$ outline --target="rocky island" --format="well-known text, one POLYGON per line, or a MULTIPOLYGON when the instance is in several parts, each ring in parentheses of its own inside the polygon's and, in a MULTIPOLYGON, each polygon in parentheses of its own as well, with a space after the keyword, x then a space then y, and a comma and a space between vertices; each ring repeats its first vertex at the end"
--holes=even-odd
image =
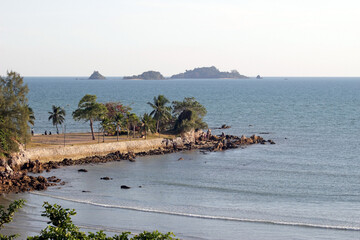
POLYGON ((132 79, 149 80, 161 80, 165 79, 163 75, 159 72, 155 71, 148 71, 139 75, 127 76, 124 77, 124 79, 132 79))
POLYGON ((240 74, 237 70, 233 70, 230 72, 223 72, 219 71, 216 67, 212 66, 213 67, 206 67, 196 68, 192 70, 187 70, 183 73, 177 74, 170 77, 173 79, 189 79, 210 78, 231 78, 236 79, 249 78, 245 76, 240 74))
POLYGON ((88 78, 91 79, 107 79, 97 71, 94 71, 90 77, 88 78))

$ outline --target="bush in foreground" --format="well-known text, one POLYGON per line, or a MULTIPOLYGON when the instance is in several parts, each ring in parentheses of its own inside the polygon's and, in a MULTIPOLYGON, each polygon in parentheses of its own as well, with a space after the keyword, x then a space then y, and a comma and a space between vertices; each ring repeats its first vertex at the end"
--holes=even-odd
MULTIPOLYGON (((144 231, 144 232, 129 238, 130 232, 123 232, 119 235, 109 237, 102 231, 94 233, 89 232, 88 234, 80 231, 79 227, 75 226, 70 216, 76 215, 75 209, 65 209, 56 204, 52 205, 46 202, 42 205, 46 210, 41 214, 50 220, 47 227, 40 232, 40 235, 26 238, 29 240, 101 240, 175 240, 175 235, 170 232, 164 234, 157 231, 150 232, 144 231)), ((18 200, 10 204, 7 211, 3 210, 4 206, 0 206, 0 228, 6 223, 11 222, 15 211, 22 207, 24 203, 24 200, 18 200)), ((0 240, 14 240, 18 235, 4 236, 0 234, 0 240)))

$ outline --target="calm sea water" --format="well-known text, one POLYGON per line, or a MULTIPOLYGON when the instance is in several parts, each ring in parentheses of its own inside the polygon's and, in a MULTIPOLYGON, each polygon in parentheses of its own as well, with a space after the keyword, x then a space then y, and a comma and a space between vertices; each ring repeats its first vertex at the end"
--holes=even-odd
POLYGON ((78 213, 74 220, 84 231, 104 229, 112 233, 125 230, 137 233, 143 230, 173 231, 178 237, 185 239, 360 239, 360 149, 359 145, 360 121, 360 78, 274 78, 239 80, 188 80, 142 81, 111 79, 105 81, 79 80, 72 78, 24 78, 30 87, 29 100, 37 119, 34 129, 36 133, 55 130, 47 120, 52 104, 64 106, 67 111, 66 127, 68 132, 89 131, 89 124, 74 122, 70 116, 81 97, 86 94, 97 94, 99 102, 119 101, 132 107, 135 113, 140 114, 151 111, 146 103, 159 94, 163 94, 171 100, 181 100, 192 95, 208 109, 206 120, 211 128, 225 124, 233 126, 224 133, 240 135, 258 134, 275 141, 277 145, 259 145, 222 152, 204 154, 197 151, 185 152, 162 156, 139 157, 135 163, 121 162, 85 166, 89 173, 78 173, 79 166, 58 169, 46 175, 56 175, 68 183, 64 186, 52 188, 43 192, 3 196, 0 203, 6 203, 15 198, 25 198, 28 204, 15 216, 15 222, 7 227, 8 232, 21 230, 22 234, 35 234, 46 225, 46 219, 40 217, 42 202, 58 203, 65 207, 76 209, 78 213), (112 177, 113 181, 100 181, 103 176, 112 177), (129 190, 119 189, 124 184, 131 186, 129 190), (183 161, 176 160, 183 156, 183 161))

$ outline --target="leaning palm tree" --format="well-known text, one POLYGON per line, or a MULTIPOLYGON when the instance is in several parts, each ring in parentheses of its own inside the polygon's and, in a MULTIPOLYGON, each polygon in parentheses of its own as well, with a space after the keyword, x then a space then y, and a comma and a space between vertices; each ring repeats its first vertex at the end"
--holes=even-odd
POLYGON ((65 118, 64 118, 66 114, 65 110, 59 106, 52 105, 52 112, 48 112, 50 115, 48 119, 49 121, 52 120, 53 125, 56 126, 57 134, 59 134, 58 125, 61 125, 65 120, 65 118))
POLYGON ((34 126, 35 120, 36 120, 35 117, 34 113, 32 108, 28 105, 27 108, 28 106, 28 115, 29 113, 28 118, 28 123, 33 126, 34 126))
POLYGON ((154 103, 149 102, 146 104, 149 104, 153 109, 153 110, 150 114, 156 121, 156 131, 159 132, 160 132, 160 125, 162 121, 165 121, 170 119, 171 117, 171 107, 165 105, 169 103, 169 100, 163 95, 158 95, 158 97, 154 97, 153 102, 154 103))

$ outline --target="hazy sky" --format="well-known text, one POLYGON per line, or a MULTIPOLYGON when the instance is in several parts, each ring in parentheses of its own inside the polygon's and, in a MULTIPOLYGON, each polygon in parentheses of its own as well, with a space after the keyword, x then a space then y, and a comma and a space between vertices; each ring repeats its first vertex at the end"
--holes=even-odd
POLYGON ((236 69, 242 74, 253 76, 259 74, 266 76, 360 76, 360 0, 190 0, 34 0, 0 0, 0 75, 5 75, 7 70, 14 70, 25 76, 89 76, 94 69, 106 76, 118 76, 138 74, 148 70, 157 70, 167 76, 200 66, 215 66, 224 71, 236 69))

